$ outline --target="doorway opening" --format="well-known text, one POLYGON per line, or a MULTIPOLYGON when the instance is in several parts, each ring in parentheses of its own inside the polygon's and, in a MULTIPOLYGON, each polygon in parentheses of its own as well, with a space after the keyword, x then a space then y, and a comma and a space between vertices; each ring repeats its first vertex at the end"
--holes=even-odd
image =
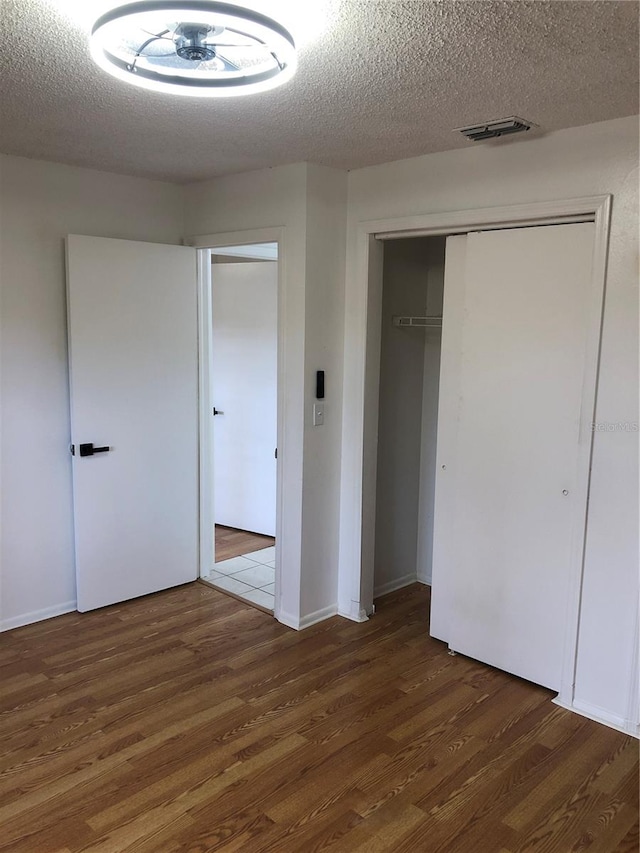
POLYGON ((275 610, 276 579, 278 382, 278 243, 269 243, 209 248, 210 300, 204 318, 210 343, 208 350, 209 379, 210 451, 209 473, 203 486, 208 495, 210 511, 210 559, 201 566, 201 579, 224 592, 271 613, 275 610))

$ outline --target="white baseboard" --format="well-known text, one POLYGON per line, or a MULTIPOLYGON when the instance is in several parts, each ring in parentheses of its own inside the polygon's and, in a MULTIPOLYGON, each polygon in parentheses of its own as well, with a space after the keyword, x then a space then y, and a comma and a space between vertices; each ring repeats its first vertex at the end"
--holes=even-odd
POLYGON ((622 716, 614 714, 607 710, 591 703, 576 701, 569 703, 560 700, 557 698, 552 700, 554 704, 623 733, 640 739, 640 733, 637 727, 634 726, 622 716))
POLYGON ((76 610, 77 602, 74 600, 40 610, 3 620, 0 623, 0 632, 3 632, 65 614, 76 610))
POLYGON ((416 573, 411 573, 395 579, 394 580, 378 586, 374 587, 374 598, 377 598, 417 582, 418 580, 416 573))
POLYGON ((288 627, 298 630, 302 630, 338 614, 338 609, 336 605, 331 605, 300 618, 291 615, 281 611, 277 617, 278 621, 288 627))
POLYGON ((337 614, 342 617, 352 621, 360 623, 368 621, 369 617, 364 608, 360 608, 356 610, 344 611, 338 608, 337 614))
POLYGON ((432 580, 431 576, 422 576, 418 575, 416 579, 418 583, 432 587, 432 580))

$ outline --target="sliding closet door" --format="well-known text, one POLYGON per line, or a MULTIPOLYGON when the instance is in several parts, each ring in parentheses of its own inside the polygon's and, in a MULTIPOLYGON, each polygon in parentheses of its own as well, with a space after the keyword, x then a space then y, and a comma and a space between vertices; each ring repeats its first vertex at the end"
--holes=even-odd
POLYGON ((577 224, 475 233, 448 241, 437 480, 432 632, 457 651, 553 689, 559 689, 570 573, 578 539, 584 528, 585 505, 584 472, 579 470, 579 442, 590 441, 590 435, 580 435, 581 405, 588 329, 594 225, 577 224))

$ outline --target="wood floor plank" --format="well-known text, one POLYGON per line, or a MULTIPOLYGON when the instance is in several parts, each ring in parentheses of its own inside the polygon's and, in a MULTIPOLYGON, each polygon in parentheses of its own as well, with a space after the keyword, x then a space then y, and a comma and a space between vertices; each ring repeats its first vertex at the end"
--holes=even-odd
POLYGON ((293 752, 304 745, 304 739, 297 735, 293 735, 244 762, 237 761, 224 769, 206 770, 207 776, 195 784, 189 781, 186 789, 176 797, 172 796, 161 803, 148 809, 140 810, 120 823, 117 827, 104 832, 88 846, 77 847, 77 853, 88 850, 98 853, 119 853, 150 834, 166 827, 173 826, 178 831, 185 818, 192 822, 192 810, 203 803, 207 803, 222 791, 227 790, 246 775, 268 766, 274 761, 293 752))
POLYGON ((636 853, 640 848, 640 827, 636 818, 628 832, 616 847, 612 848, 613 853, 636 853))
POLYGON ((215 530, 215 544, 216 562, 220 562, 225 560, 270 547, 275 545, 275 538, 242 530, 216 525, 215 530))
MULTIPOLYGON (((374 756, 383 754, 388 743, 378 735, 360 739, 344 739, 331 745, 330 749, 325 746, 307 743, 296 752, 282 758, 270 767, 265 766, 242 787, 221 790, 218 796, 208 804, 198 809, 199 813, 211 806, 220 819, 230 819, 238 808, 243 810, 257 804, 267 814, 278 803, 300 790, 309 791, 315 778, 332 779, 331 791, 335 785, 335 775, 341 776, 352 763, 358 765, 374 756)), ((301 814, 297 816, 298 821, 307 811, 314 811, 315 803, 310 803, 307 795, 301 814)))
POLYGON ((200 821, 192 821, 191 826, 179 833, 173 833, 171 838, 166 832, 158 833, 154 838, 135 845, 129 849, 128 853, 213 853, 217 850, 223 850, 227 853, 240 853, 254 850, 256 839, 273 826, 272 822, 257 809, 249 809, 234 816, 234 820, 219 822, 214 812, 205 814, 200 821))
POLYGON ((568 804, 575 797, 579 797, 585 789, 593 789, 593 778, 585 785, 585 778, 591 771, 593 777, 598 777, 594 771, 603 761, 607 761, 614 748, 614 742, 619 742, 618 734, 609 729, 597 739, 588 738, 585 732, 580 739, 574 738, 572 742, 574 751, 559 762, 555 756, 554 763, 530 794, 524 798, 504 816, 503 821, 514 829, 522 831, 526 826, 545 818, 552 812, 557 802, 568 804))
MULTIPOLYGON (((380 808, 370 814, 346 837, 336 844, 334 853, 384 853, 384 851, 394 850, 397 841, 417 826, 425 822, 425 813, 412 803, 409 794, 405 793, 391 799, 380 808)), ((360 810, 361 816, 365 817, 360 810)))
POLYGON ((335 617, 301 632, 289 630, 267 615, 196 583, 86 614, 71 614, 2 634, 0 649, 0 790, 0 853, 349 853, 638 853, 638 742, 551 704, 551 692, 461 656, 450 657, 444 645, 428 636, 429 589, 416 584, 378 600, 375 618, 357 624, 335 617))

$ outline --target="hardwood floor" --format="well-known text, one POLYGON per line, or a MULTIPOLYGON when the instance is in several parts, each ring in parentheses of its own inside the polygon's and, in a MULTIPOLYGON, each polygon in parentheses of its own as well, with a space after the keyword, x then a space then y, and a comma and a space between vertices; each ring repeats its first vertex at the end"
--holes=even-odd
POLYGON ((552 705, 550 692, 460 656, 453 657, 427 633, 428 588, 416 585, 379 599, 374 619, 359 625, 337 617, 298 633, 202 584, 196 583, 87 614, 71 614, 3 634, 0 650, 1 702, 0 850, 15 853, 206 853, 212 851, 331 853, 443 853, 635 853, 638 849, 638 741, 552 705))
POLYGON ((216 525, 215 532, 216 563, 258 550, 275 545, 275 538, 232 528, 216 525))

